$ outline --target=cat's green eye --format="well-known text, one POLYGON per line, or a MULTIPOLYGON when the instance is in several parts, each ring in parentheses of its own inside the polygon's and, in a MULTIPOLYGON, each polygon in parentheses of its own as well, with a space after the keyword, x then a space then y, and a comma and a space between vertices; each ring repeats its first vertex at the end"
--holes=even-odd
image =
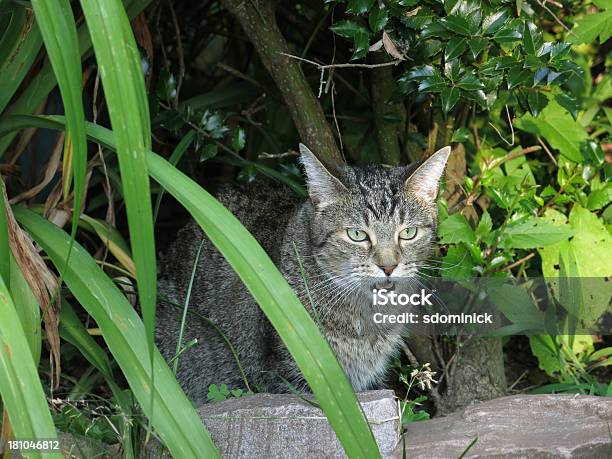
POLYGON ((354 228, 350 228, 346 230, 348 236, 352 241, 359 242, 367 241, 369 239, 368 235, 365 231, 358 229, 354 228))
POLYGON ((407 227, 409 228, 404 228, 399 234, 399 239, 404 240, 410 240, 415 238, 417 234, 417 228, 415 227, 407 227))

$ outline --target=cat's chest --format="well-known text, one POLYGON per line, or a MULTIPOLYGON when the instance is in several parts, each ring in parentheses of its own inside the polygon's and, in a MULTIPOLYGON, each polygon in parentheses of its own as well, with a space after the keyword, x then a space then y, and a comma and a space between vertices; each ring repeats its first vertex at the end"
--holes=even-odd
POLYGON ((366 390, 382 382, 386 372, 390 358, 397 352, 401 339, 400 335, 377 336, 373 335, 358 337, 351 337, 344 335, 327 336, 338 359, 355 390, 366 390))

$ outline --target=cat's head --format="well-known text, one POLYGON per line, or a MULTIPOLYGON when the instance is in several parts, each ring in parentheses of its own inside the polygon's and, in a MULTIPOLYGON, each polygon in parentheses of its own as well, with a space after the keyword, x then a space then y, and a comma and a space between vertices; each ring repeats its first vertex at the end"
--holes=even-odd
POLYGON ((315 259, 322 269, 339 280, 338 284, 345 284, 349 280, 363 282, 411 277, 415 275, 419 267, 431 254, 436 235, 437 213, 436 197, 438 192, 439 182, 450 154, 450 147, 443 148, 418 165, 392 168, 381 166, 362 168, 343 166, 333 173, 324 166, 306 146, 300 144, 301 160, 305 170, 310 199, 314 210, 311 235, 315 259))

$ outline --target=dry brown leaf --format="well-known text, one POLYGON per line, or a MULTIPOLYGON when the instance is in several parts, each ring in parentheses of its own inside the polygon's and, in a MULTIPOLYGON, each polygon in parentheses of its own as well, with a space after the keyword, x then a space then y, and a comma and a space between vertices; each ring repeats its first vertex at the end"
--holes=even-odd
POLYGON ((8 201, 12 204, 18 203, 31 198, 35 196, 49 184, 55 176, 60 165, 61 154, 63 149, 64 132, 60 132, 58 136, 54 149, 45 169, 42 181, 31 189, 27 190, 8 201))
POLYGON ((383 31, 382 39, 383 45, 387 53, 394 58, 400 60, 404 60, 405 58, 402 53, 401 54, 392 40, 389 36, 386 31, 383 31))
POLYGON ((60 311, 61 304, 59 295, 56 295, 58 283, 57 278, 47 266, 41 256, 36 249, 32 240, 18 225, 10 208, 4 186, 0 184, 1 193, 0 199, 4 199, 7 210, 7 219, 10 249, 24 277, 41 308, 45 327, 45 332, 51 355, 51 364, 55 371, 55 387, 59 386, 59 380, 61 372, 61 363, 59 329, 60 311))

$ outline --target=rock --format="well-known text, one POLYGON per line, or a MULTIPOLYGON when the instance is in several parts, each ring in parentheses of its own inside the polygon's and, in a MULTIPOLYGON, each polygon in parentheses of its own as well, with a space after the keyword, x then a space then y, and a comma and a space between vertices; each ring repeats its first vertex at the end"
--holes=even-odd
MULTIPOLYGON (((346 456, 333 430, 321 410, 305 402, 297 396, 276 394, 257 394, 257 395, 224 401, 206 405, 199 409, 199 413, 210 433, 223 458, 295 458, 299 457, 312 458, 342 458, 346 456)), ((383 456, 391 458, 398 441, 398 404, 391 391, 387 390, 362 392, 358 396, 383 456)))
POLYGON ((403 458, 403 444, 405 442, 406 458, 458 458, 476 437, 476 442, 463 457, 470 458, 612 458, 612 398, 606 397, 564 395, 515 395, 473 405, 446 417, 410 424, 395 453, 396 458, 403 458))

